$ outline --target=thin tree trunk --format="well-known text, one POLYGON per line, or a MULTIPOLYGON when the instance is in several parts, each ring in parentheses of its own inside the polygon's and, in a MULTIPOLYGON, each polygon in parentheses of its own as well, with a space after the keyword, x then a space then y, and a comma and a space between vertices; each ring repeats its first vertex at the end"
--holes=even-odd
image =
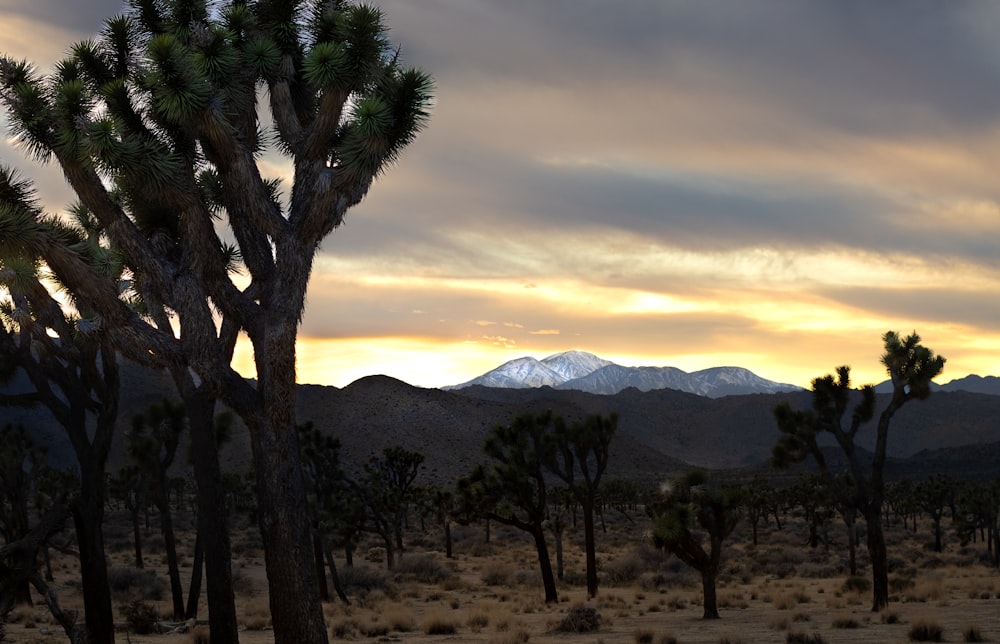
POLYGON ((185 619, 194 619, 197 617, 201 591, 202 577, 204 565, 204 540, 200 531, 197 531, 196 536, 195 549, 188 595, 188 601, 185 613, 185 619))
POLYGON ((133 531, 134 550, 135 560, 135 567, 139 569, 144 569, 144 564, 142 554, 142 532, 139 517, 139 511, 137 507, 133 509, 129 509, 132 521, 133 531))
POLYGON ((587 499, 583 506, 583 514, 585 538, 585 547, 587 590, 588 598, 596 597, 598 587, 594 516, 593 499, 587 499))
POLYGON ((202 391, 193 392, 185 389, 183 396, 189 420, 192 449, 192 462, 196 485, 198 541, 203 541, 210 641, 214 644, 236 644, 239 639, 231 563, 232 558, 227 506, 223 497, 218 447, 215 434, 215 398, 202 391))
POLYGON ((97 468, 84 460, 81 464, 81 486, 80 495, 73 509, 73 515, 80 555, 81 584, 86 618, 86 637, 88 644, 113 644, 115 631, 102 528, 104 503, 103 463, 97 468), (93 469, 99 469, 101 475, 92 474, 93 469))
POLYGON ((881 520, 881 512, 876 508, 870 508, 865 512, 867 528, 867 542, 871 562, 873 579, 873 597, 872 612, 879 612, 888 606, 888 563, 887 550, 881 520))
POLYGON ((453 544, 451 528, 451 523, 448 519, 444 523, 445 540, 446 550, 446 558, 450 559, 453 558, 453 544))
POLYGON ((329 591, 326 578, 324 563, 324 549, 322 539, 317 531, 313 535, 313 554, 320 598, 321 601, 325 602, 329 601, 329 591))
POLYGON ((339 577, 336 565, 330 547, 325 545, 325 555, 336 595, 347 605, 351 605, 339 577))
POLYGON ((170 509, 167 496, 161 491, 157 500, 157 506, 160 512, 161 531, 164 539, 167 559, 168 575, 170 582, 172 602, 172 617, 176 620, 182 620, 185 613, 185 609, 183 597, 183 589, 181 583, 176 548, 176 542, 170 509))
POLYGON ((552 570, 551 562, 542 526, 538 525, 532 531, 536 547, 545 594, 545 602, 548 604, 558 602, 558 595, 554 576, 552 570))

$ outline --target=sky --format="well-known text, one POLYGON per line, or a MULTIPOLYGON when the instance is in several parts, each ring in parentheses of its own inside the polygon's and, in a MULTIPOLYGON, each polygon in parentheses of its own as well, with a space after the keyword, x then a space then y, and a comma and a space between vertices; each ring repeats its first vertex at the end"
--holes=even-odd
MULTIPOLYGON (((883 381, 881 334, 918 332, 927 346, 948 359, 939 383, 971 374, 1000 375, 1000 44, 1000 2, 903 0, 377 0, 405 62, 435 76, 436 100, 428 127, 320 248, 299 336, 298 381, 342 387, 365 375, 385 374, 425 388, 462 383, 511 359, 579 349, 627 366, 672 366, 691 371, 717 366, 741 366, 771 380, 808 387, 811 379, 850 364, 855 384, 883 381)), ((104 19, 122 9, 117 0, 0 0, 0 50, 49 70, 72 42, 97 33, 104 19)), ((45 202, 58 212, 73 198, 55 167, 37 169, 7 139, 0 144, 0 162, 15 165, 37 180, 45 202)), ((236 357, 242 371, 253 376, 249 347, 243 343, 236 357)), ((279 158, 264 158, 271 176, 288 175, 279 158)))

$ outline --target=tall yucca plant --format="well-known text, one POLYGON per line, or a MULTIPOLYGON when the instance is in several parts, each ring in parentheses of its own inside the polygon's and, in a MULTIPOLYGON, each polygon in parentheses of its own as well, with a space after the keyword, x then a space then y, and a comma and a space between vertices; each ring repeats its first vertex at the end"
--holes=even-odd
POLYGON ((13 134, 33 158, 57 161, 99 234, 113 250, 145 311, 69 244, 36 234, 18 209, 0 203, 0 250, 38 255, 77 298, 91 309, 128 357, 195 372, 204 385, 219 393, 251 428, 276 642, 323 642, 326 637, 308 549, 309 528, 303 500, 294 416, 295 340, 312 263, 320 241, 337 226, 426 124, 432 101, 432 81, 425 72, 403 66, 378 8, 341 0, 132 0, 127 14, 113 17, 95 38, 76 44, 50 75, 39 74, 30 64, 7 57, 0 59, 0 97, 10 116, 13 134), (287 201, 278 200, 275 180, 262 175, 257 160, 270 149, 287 157, 294 176, 287 201), (232 347, 240 331, 254 344, 257 382, 246 381, 231 368, 232 347), (250 275, 248 288, 231 279, 236 269, 250 275), (275 125, 262 116, 265 103, 275 125))

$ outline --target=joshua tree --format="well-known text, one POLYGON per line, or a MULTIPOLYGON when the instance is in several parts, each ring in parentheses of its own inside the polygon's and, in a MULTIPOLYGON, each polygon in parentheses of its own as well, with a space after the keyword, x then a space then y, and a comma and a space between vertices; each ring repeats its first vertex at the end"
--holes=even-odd
POLYGON ((128 453, 150 487, 153 503, 159 512, 161 529, 165 544, 173 607, 173 618, 179 620, 184 618, 185 610, 176 549, 176 541, 169 499, 169 471, 174 461, 182 432, 186 429, 186 418, 183 405, 166 400, 150 406, 145 413, 134 415, 132 429, 128 436, 128 453))
POLYGON ((955 504, 956 484, 949 476, 942 474, 934 474, 916 484, 915 491, 917 502, 921 509, 932 519, 934 532, 934 552, 942 552, 943 548, 942 537, 942 519, 946 511, 955 504))
MULTIPOLYGON (((119 365, 108 334, 79 316, 90 313, 83 303, 77 303, 77 314, 65 313, 52 290, 62 285, 56 277, 45 273, 35 259, 10 251, 24 230, 4 228, 19 212, 19 208, 30 201, 30 189, 10 171, 0 167, 0 293, 3 297, 0 317, 0 378, 12 376, 20 368, 31 388, 21 395, 0 395, 0 406, 40 405, 47 409, 62 427, 72 447, 77 463, 78 481, 71 508, 77 536, 88 641, 111 642, 115 635, 102 529, 105 494, 105 467, 119 408, 119 365)), ((79 260, 94 268, 95 279, 119 281, 120 268, 109 254, 83 237, 76 252, 79 260)), ((51 223, 59 235, 74 230, 67 225, 51 223)))
MULTIPOLYGON (((22 425, 5 424, 0 430, 0 536, 5 544, 10 544, 26 536, 30 528, 30 500, 43 470, 46 452, 45 447, 37 444, 31 437, 22 425)), ((27 579, 22 579, 14 595, 14 603, 31 605, 30 585, 27 579)))
POLYGON ((393 569, 395 562, 395 553, 403 554, 402 532, 407 509, 413 498, 413 485, 424 459, 422 454, 407 450, 397 445, 384 449, 380 455, 373 455, 364 466, 365 476, 355 488, 365 503, 368 523, 372 531, 382 537, 386 551, 388 568, 393 569))
POLYGON ((771 461, 780 468, 812 456, 831 486, 842 498, 843 504, 856 508, 865 518, 873 578, 873 611, 880 611, 888 605, 888 558, 882 522, 885 489, 884 472, 890 423, 896 412, 911 400, 924 400, 931 394, 931 380, 941 373, 946 360, 920 344, 920 337, 915 333, 903 338, 890 330, 883 337, 885 352, 880 359, 891 379, 892 395, 878 418, 872 462, 869 470, 854 440, 863 424, 874 417, 876 403, 874 389, 870 384, 861 388, 859 400, 851 407, 850 367, 838 367, 836 376, 828 375, 813 380, 813 410, 795 411, 786 403, 777 406, 774 412, 781 435, 773 450, 771 461), (829 466, 818 442, 818 436, 825 432, 831 434, 848 461, 850 487, 838 485, 838 474, 829 466))
POLYGON ((665 485, 660 494, 646 508, 655 521, 654 536, 657 544, 674 554, 683 562, 697 571, 701 575, 703 594, 703 618, 708 619, 719 619, 716 584, 720 568, 723 542, 733 531, 740 517, 742 498, 737 488, 712 488, 705 473, 696 471, 665 485))
POLYGON ((594 514, 600 482, 609 460, 611 440, 617 428, 617 414, 606 417, 596 415, 586 418, 583 422, 567 424, 560 419, 550 419, 552 431, 549 437, 551 444, 546 453, 545 466, 566 484, 570 493, 583 509, 587 587, 588 597, 596 597, 598 580, 597 575, 594 514))
POLYGON ((544 414, 537 416, 529 413, 518 417, 509 425, 497 425, 486 438, 483 449, 492 460, 491 466, 479 465, 469 475, 457 481, 460 504, 466 515, 474 514, 509 525, 529 533, 535 544, 547 603, 558 602, 558 596, 545 534, 545 524, 547 517, 547 488, 543 466, 551 445, 547 434, 552 415, 544 414))
POLYGON ((431 81, 425 73, 402 67, 378 9, 339 0, 181 0, 132 0, 130 13, 110 19, 98 38, 76 44, 50 75, 42 77, 27 62, 0 58, 0 98, 7 109, 14 135, 35 158, 54 160, 132 279, 125 289, 80 255, 83 239, 43 212, 28 188, 5 169, 0 181, 0 233, 4 256, 13 253, 43 261, 126 357, 151 365, 188 369, 241 417, 250 429, 275 639, 279 644, 327 641, 311 558, 310 535, 295 427, 295 343, 311 269, 320 244, 424 125, 430 102, 431 81), (279 182, 263 176, 257 164, 269 141, 289 157, 293 177, 287 202, 278 198, 279 182), (246 380, 231 367, 232 346, 242 330, 253 346, 257 379, 246 380), (259 99, 266 97, 275 132, 264 131, 259 99), (149 317, 129 305, 138 296, 148 305, 149 317), (249 279, 231 278, 238 267, 249 279))

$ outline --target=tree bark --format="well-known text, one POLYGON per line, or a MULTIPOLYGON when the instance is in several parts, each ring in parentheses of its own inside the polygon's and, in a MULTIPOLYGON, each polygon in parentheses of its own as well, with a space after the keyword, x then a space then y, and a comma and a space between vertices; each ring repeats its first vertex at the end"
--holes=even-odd
MULTIPOLYGON (((258 389, 263 405, 262 414, 250 423, 258 493, 258 516, 265 553, 265 565, 268 581, 273 630, 276 644, 326 644, 328 640, 312 558, 311 535, 294 413, 295 391, 295 342, 298 308, 291 322, 264 324, 263 337, 254 341, 258 375, 258 389)), ((292 283, 284 283, 289 288, 295 289, 292 283)))
POLYGON ((189 620, 197 618, 199 604, 201 593, 201 588, 204 564, 204 539, 199 531, 196 535, 195 550, 189 586, 187 606, 184 617, 189 620))
POLYGON ((546 604, 554 603, 558 602, 558 596, 555 579, 553 573, 551 563, 543 530, 541 526, 536 526, 532 531, 536 547, 545 594, 545 600, 546 604))
POLYGON ((320 599, 323 603, 329 601, 329 593, 324 564, 324 549, 322 540, 318 532, 314 532, 313 537, 313 555, 320 599))
POLYGON ((593 498, 589 498, 583 505, 583 512, 585 539, 586 574, 587 582, 587 590, 588 598, 596 597, 598 587, 594 516, 594 502, 593 498))
POLYGON ((196 485, 198 539, 204 547, 210 641, 216 644, 238 643, 238 627, 231 567, 231 544, 228 522, 228 514, 222 490, 222 477, 215 431, 215 398, 204 392, 185 391, 183 396, 188 414, 192 447, 192 461, 196 485))
POLYGON ((81 458, 80 494, 73 507, 73 515, 80 555, 81 587, 83 591, 86 637, 88 644, 113 644, 115 631, 102 528, 104 509, 104 491, 103 462, 99 468, 81 458), (100 476, 93 473, 94 468, 99 470, 100 476))
POLYGON ((178 561, 176 551, 176 543, 168 497, 162 489, 157 498, 157 506, 159 510, 162 535, 164 539, 172 601, 172 616, 175 621, 184 619, 185 610, 182 587, 180 578, 178 561))
POLYGON ((873 579, 873 597, 872 612, 878 612, 886 608, 889 600, 888 579, 888 562, 887 551, 881 519, 881 513, 879 508, 868 508, 865 513, 867 528, 867 543, 871 562, 873 579))
POLYGON ((718 610, 716 582, 717 572, 716 567, 709 566, 701 571, 701 576, 703 592, 703 619, 719 619, 720 615, 718 610))

